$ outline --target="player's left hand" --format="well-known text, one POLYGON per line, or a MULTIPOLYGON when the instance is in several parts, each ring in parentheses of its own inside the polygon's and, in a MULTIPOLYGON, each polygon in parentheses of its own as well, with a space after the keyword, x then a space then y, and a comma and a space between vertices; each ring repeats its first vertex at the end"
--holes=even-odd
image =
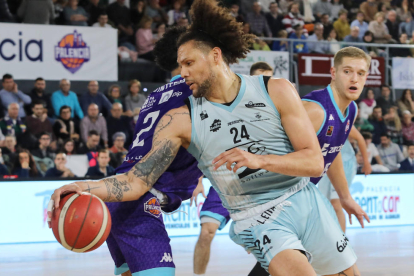
POLYGON ((215 164, 214 169, 215 171, 221 166, 227 162, 226 166, 228 170, 235 172, 241 167, 243 166, 247 167, 251 169, 260 169, 261 165, 260 155, 256 155, 240 149, 238 148, 234 148, 221 154, 214 159, 212 163, 215 164), (235 162, 237 164, 232 169, 231 167, 235 162))
POLYGON ((366 175, 367 175, 371 174, 372 170, 371 164, 367 162, 364 162, 363 166, 362 167, 361 172, 362 172, 366 175))
POLYGON ((342 206, 348 214, 350 223, 352 226, 352 215, 355 215, 360 223, 362 228, 364 228, 364 217, 370 224, 370 220, 368 216, 364 210, 358 205, 352 197, 351 197, 344 199, 340 199, 341 204, 342 206))

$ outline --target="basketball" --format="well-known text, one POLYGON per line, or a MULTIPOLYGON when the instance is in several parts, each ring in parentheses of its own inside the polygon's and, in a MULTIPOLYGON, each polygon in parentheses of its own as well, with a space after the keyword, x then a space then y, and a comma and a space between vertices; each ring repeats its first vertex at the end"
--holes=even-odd
POLYGON ((71 251, 79 253, 93 251, 103 244, 110 232, 111 226, 111 217, 108 208, 102 200, 95 196, 88 193, 84 193, 80 196, 74 193, 66 195, 60 202, 59 208, 54 210, 52 215, 51 224, 54 236, 62 246, 71 251))

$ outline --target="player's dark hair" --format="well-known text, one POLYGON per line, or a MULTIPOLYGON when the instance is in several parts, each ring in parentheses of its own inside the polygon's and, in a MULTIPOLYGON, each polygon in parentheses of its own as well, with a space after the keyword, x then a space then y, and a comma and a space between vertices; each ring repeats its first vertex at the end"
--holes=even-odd
POLYGON ((174 70, 178 67, 177 58, 177 53, 178 47, 176 46, 178 38, 186 31, 186 27, 172 27, 166 31, 162 38, 156 43, 154 48, 153 53, 155 57, 155 61, 159 67, 160 67, 164 70, 169 71, 169 72, 174 70))
POLYGON ((256 70, 271 71, 273 72, 273 69, 268 63, 264 62, 257 62, 253 64, 250 69, 250 75, 254 75, 253 74, 256 70))
POLYGON ((184 34, 179 39, 177 45, 178 47, 190 41, 195 41, 200 48, 206 46, 210 49, 216 47, 221 48, 223 59, 227 64, 237 63, 238 59, 245 58, 249 51, 249 46, 254 43, 255 35, 243 33, 242 23, 237 22, 235 18, 230 13, 228 9, 218 6, 217 0, 195 0, 191 6, 190 13, 192 23, 184 34))

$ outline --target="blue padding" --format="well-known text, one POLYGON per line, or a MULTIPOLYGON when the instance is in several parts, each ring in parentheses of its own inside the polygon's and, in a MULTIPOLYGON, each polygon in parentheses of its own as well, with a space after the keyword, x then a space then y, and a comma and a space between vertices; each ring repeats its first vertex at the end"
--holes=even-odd
POLYGON ((138 272, 132 273, 132 276, 174 276, 175 274, 175 268, 171 267, 160 267, 158 268, 154 268, 138 272))
POLYGON ((211 217, 215 219, 220 222, 220 225, 218 229, 220 230, 224 228, 226 226, 227 222, 225 217, 219 214, 209 211, 201 211, 200 214, 200 219, 202 216, 206 216, 211 217))
POLYGON ((122 264, 120 267, 115 267, 114 274, 117 275, 121 275, 121 274, 126 272, 129 271, 129 267, 127 263, 122 264))

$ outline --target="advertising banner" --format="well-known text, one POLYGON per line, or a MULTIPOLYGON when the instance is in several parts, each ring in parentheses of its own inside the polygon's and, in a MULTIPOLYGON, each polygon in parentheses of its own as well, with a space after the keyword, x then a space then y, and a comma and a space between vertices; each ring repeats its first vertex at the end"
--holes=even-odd
POLYGON ((117 30, 109 28, 98 28, 88 27, 18 24, 0 23, 0 75, 8 73, 13 75, 14 79, 35 79, 39 77, 49 80, 60 80, 64 78, 71 80, 83 80, 116 81, 118 77, 117 52, 117 30))
MULTIPOLYGON (((334 64, 334 55, 312 54, 298 54, 299 85, 316 85, 327 86, 331 81, 330 69, 334 64)), ((366 86, 377 87, 381 86, 385 81, 385 62, 383 57, 377 57, 372 59, 368 77, 366 82, 366 86)))
POLYGON ((414 73, 412 69, 413 67, 414 69, 414 59, 410 58, 405 58, 395 57, 393 58, 392 59, 392 80, 393 88, 398 89, 414 89, 414 73))

